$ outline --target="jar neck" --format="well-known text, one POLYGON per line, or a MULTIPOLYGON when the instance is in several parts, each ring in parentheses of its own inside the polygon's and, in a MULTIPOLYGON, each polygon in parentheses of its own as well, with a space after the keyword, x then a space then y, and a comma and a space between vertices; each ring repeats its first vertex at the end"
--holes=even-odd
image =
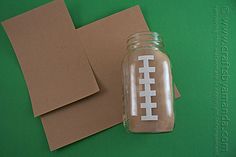
POLYGON ((161 38, 159 34, 155 32, 139 32, 129 36, 129 37, 127 41, 127 49, 130 51, 134 51, 140 49, 147 49, 158 50, 163 51, 164 50, 164 46, 161 38))

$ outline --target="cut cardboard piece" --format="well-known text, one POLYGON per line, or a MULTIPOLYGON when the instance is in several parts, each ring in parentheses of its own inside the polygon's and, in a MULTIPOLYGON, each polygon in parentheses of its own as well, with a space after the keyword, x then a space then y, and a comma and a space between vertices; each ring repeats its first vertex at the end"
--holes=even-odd
POLYGON ((63 0, 57 0, 13 18, 4 22, 3 25, 12 44, 22 69, 28 88, 33 108, 34 115, 36 116, 44 114, 93 94, 99 91, 99 89, 92 71, 86 56, 83 47, 74 35, 73 24, 63 0))
MULTIPOLYGON (((90 97, 74 103, 73 104, 54 111, 48 114, 41 116, 42 123, 47 137, 50 148, 50 150, 54 150, 104 130, 122 122, 122 114, 123 110, 122 105, 122 81, 121 62, 127 52, 126 49, 126 41, 129 35, 138 32, 149 30, 139 7, 136 6, 131 8, 89 24, 76 30, 78 41, 81 41, 84 47, 91 66, 97 79, 100 88, 100 92, 90 97)), ((176 96, 180 96, 177 92, 176 96)))

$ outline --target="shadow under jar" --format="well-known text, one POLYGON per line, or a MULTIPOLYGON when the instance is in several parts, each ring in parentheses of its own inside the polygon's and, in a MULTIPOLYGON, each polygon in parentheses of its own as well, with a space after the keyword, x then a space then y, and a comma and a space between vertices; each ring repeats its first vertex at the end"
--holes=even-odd
POLYGON ((122 64, 123 72, 123 86, 124 90, 123 94, 124 100, 124 109, 123 122, 128 131, 132 132, 141 133, 145 133, 168 132, 172 131, 174 127, 173 92, 172 77, 171 70, 170 61, 168 57, 165 53, 164 47, 161 39, 158 33, 152 32, 141 32, 130 36, 127 42, 128 46, 127 47, 128 52, 124 59, 122 64))

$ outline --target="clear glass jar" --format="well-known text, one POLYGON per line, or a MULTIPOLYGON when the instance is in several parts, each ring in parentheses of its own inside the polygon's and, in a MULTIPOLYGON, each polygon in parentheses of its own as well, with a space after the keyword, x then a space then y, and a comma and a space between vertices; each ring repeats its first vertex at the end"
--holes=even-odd
POLYGON ((168 56, 164 52, 164 48, 162 40, 158 33, 152 32, 141 32, 130 36, 127 42, 128 46, 127 47, 128 52, 124 59, 122 64, 123 72, 124 104, 124 113, 123 118, 124 126, 131 132, 154 132, 168 132, 173 130, 174 126, 173 93, 172 76, 170 62, 168 56))

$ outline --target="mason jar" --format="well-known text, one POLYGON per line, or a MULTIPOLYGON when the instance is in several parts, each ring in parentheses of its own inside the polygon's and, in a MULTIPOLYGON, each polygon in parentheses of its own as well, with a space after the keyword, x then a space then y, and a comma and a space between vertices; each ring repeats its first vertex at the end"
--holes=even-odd
POLYGON ((131 35, 128 39, 127 42, 127 54, 124 59, 122 64, 123 72, 123 89, 124 107, 123 122, 128 131, 138 133, 153 132, 151 133, 165 132, 169 132, 173 130, 174 126, 174 112, 173 105, 174 101, 173 96, 173 88, 171 68, 170 61, 165 51, 163 43, 161 38, 159 34, 155 32, 142 32, 131 35))

